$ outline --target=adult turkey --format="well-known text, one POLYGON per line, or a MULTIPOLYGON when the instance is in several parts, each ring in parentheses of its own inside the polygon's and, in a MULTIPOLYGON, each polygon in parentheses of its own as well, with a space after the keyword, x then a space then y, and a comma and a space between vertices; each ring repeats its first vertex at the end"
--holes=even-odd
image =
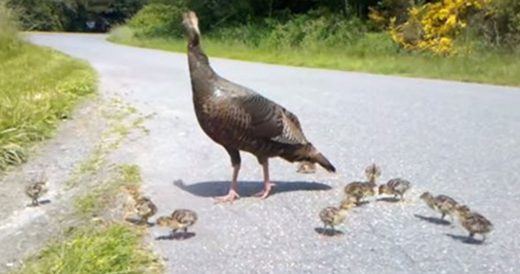
POLYGON ((263 168, 264 180, 264 190, 255 195, 264 199, 269 195, 272 187, 269 175, 268 158, 278 156, 290 162, 299 161, 306 161, 317 163, 330 172, 335 172, 335 168, 305 137, 297 117, 286 109, 252 90, 222 78, 211 68, 208 58, 202 49, 200 43, 201 37, 198 25, 198 19, 195 13, 191 11, 183 14, 183 24, 186 31, 188 42, 188 59, 195 112, 199 123, 204 132, 214 141, 224 147, 230 156, 233 169, 231 186, 228 195, 216 197, 216 202, 229 202, 239 198, 237 187, 237 181, 241 160, 239 151, 246 151, 255 155, 263 168))

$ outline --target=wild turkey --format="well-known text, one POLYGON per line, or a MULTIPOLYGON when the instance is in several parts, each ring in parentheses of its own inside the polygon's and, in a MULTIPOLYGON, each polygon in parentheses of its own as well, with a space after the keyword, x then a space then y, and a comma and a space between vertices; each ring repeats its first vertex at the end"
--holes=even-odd
POLYGON ((269 195, 272 186, 269 176, 268 158, 278 156, 290 162, 299 161, 306 161, 318 163, 328 171, 335 172, 335 168, 305 137, 298 118, 286 109, 252 90, 222 78, 211 68, 208 58, 201 48, 200 41, 200 32, 198 26, 198 19, 195 13, 191 11, 183 15, 183 24, 186 30, 188 42, 188 59, 195 112, 200 126, 211 139, 224 147, 230 156, 233 169, 231 187, 227 195, 216 198, 217 202, 232 201, 240 196, 237 191, 237 181, 241 160, 239 151, 246 151, 255 155, 263 168, 264 180, 264 189, 256 195, 264 199, 269 195))

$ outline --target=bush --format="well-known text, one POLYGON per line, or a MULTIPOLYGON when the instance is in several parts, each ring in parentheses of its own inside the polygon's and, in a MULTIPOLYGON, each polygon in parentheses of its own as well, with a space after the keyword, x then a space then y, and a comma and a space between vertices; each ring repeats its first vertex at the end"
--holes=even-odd
POLYGON ((308 49, 315 49, 324 46, 339 46, 347 44, 351 44, 362 36, 366 31, 366 27, 359 19, 355 18, 347 20, 342 16, 333 14, 318 16, 311 13, 309 14, 299 15, 295 16, 290 20, 285 23, 277 23, 267 37, 265 42, 267 46, 277 48, 285 48, 300 47, 308 49))
POLYGON ((144 7, 129 21, 129 25, 134 31, 137 36, 155 37, 168 36, 179 37, 183 35, 182 23, 181 25, 183 8, 178 6, 158 3, 152 3, 144 7))
POLYGON ((405 23, 401 24, 396 23, 396 18, 391 19, 390 32, 394 40, 405 48, 410 49, 427 50, 437 54, 448 54, 454 52, 453 41, 461 31, 467 26, 469 16, 487 8, 488 0, 445 0, 437 2, 409 8, 408 19, 405 23))
POLYGON ((516 0, 493 0, 488 7, 481 12, 477 13, 471 18, 469 32, 483 38, 485 46, 503 47, 510 48, 519 48, 520 42, 520 1, 516 0))

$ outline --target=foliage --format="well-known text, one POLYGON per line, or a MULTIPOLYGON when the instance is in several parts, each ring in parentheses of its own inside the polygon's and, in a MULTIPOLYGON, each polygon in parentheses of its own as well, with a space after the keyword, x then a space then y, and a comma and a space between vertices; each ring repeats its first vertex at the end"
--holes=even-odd
POLYGON ((0 34, 0 91, 2 95, 0 99, 0 158, 0 170, 4 169, 9 165, 15 165, 24 162, 27 157, 25 151, 31 143, 50 137, 60 120, 68 116, 74 105, 81 97, 93 92, 95 88, 94 72, 85 63, 75 60, 51 50, 41 48, 22 42, 17 36, 13 12, 5 6, 5 2, 0 2, 0 26, 3 30, 0 34))
MULTIPOLYGON (((476 52, 467 56, 459 55, 447 57, 415 52, 411 53, 400 51, 387 32, 367 33, 354 43, 333 47, 325 47, 314 50, 308 50, 299 48, 283 49, 272 49, 261 46, 253 46, 227 39, 206 37, 203 41, 204 48, 209 56, 288 65, 314 67, 385 74, 420 77, 512 85, 520 86, 520 55, 496 51, 476 52)), ((131 35, 131 31, 121 31, 116 41, 111 35, 110 40, 130 45, 180 52, 186 52, 186 43, 183 39, 165 38, 139 38, 131 35)))
POLYGON ((31 0, 7 0, 10 6, 19 10, 21 14, 20 19, 23 30, 70 31, 84 31, 88 30, 87 21, 95 21, 100 28, 113 24, 122 23, 137 12, 147 0, 55 0, 51 1, 31 0))
POLYGON ((513 48, 520 49, 520 1, 516 0, 493 0, 483 11, 474 15, 468 25, 471 32, 482 38, 486 45, 497 47, 513 48))
POLYGON ((18 38, 17 29, 17 16, 15 11, 7 7, 5 0, 0 0, 0 52, 7 52, 17 48, 20 42, 18 38))
POLYGON ((117 224, 112 224, 99 227, 80 229, 71 233, 72 235, 62 242, 56 242, 45 249, 38 257, 31 260, 17 273, 37 273, 68 274, 73 273, 80 274, 103 273, 157 273, 157 271, 150 270, 149 267, 154 264, 155 258, 149 254, 149 252, 143 249, 141 242, 141 236, 139 232, 125 225, 117 224))
POLYGON ((453 52, 453 41, 458 33, 467 26, 467 19, 468 15, 476 11, 481 10, 488 5, 489 0, 444 0, 434 3, 430 3, 420 6, 415 6, 409 9, 409 17, 407 21, 401 25, 397 25, 395 17, 391 20, 390 31, 392 38, 406 49, 412 49, 427 50, 437 54, 448 54, 453 52))
POLYGON ((181 21, 183 8, 178 6, 158 3, 152 3, 142 8, 129 22, 129 26, 135 30, 135 34, 139 36, 155 37, 164 36, 169 36, 180 37, 183 32, 181 21))

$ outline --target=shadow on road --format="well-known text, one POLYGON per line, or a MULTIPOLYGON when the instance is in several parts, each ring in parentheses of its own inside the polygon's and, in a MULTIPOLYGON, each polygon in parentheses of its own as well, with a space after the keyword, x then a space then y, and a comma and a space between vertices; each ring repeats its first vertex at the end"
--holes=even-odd
POLYGON ((444 234, 454 240, 462 242, 468 244, 477 245, 481 245, 485 242, 483 240, 479 240, 468 236, 458 235, 451 234, 449 233, 444 234))
POLYGON ((384 198, 380 198, 376 199, 377 202, 381 202, 396 203, 400 201, 398 198, 392 197, 382 197, 384 198))
MULTIPOLYGON (((173 184, 183 190, 197 196, 206 197, 212 197, 224 195, 228 192, 230 185, 230 181, 215 181, 199 182, 187 185, 181 180, 176 180, 173 184)), ((272 195, 275 195, 279 193, 295 191, 316 191, 331 190, 330 186, 322 183, 312 182, 293 181, 291 182, 273 182, 274 184, 272 195)), ((238 191, 242 197, 249 197, 262 190, 263 186, 263 182, 253 181, 242 181, 238 183, 238 191)))
POLYGON ((313 230, 315 230, 315 232, 321 235, 326 236, 332 237, 335 236, 340 236, 344 235, 344 232, 339 230, 331 229, 330 228, 326 229, 322 227, 317 227, 313 230))
POLYGON ((417 214, 414 214, 415 217, 421 220, 429 222, 434 224, 443 225, 450 225, 450 222, 446 220, 441 219, 436 217, 428 217, 417 214))
POLYGON ((197 234, 193 232, 187 232, 185 233, 178 233, 160 236, 156 237, 155 240, 186 240, 191 238, 195 236, 197 234))

